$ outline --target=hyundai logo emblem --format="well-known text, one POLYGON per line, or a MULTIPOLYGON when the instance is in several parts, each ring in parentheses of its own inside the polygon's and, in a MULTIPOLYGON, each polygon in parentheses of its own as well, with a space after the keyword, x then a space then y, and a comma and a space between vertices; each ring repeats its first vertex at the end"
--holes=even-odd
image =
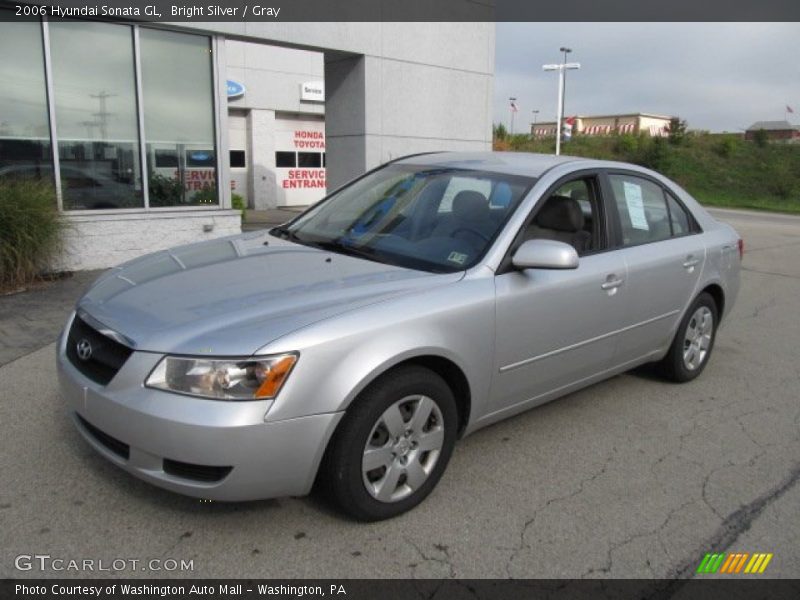
POLYGON ((76 351, 78 356, 81 360, 85 361, 90 359, 92 355, 92 347, 89 341, 84 338, 79 341, 76 345, 76 351))

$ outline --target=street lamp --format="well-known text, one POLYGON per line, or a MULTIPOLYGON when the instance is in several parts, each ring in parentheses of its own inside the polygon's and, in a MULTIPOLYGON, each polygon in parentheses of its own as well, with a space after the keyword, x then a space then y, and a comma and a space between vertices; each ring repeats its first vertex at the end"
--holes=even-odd
POLYGON ((514 131, 514 115, 517 111, 516 100, 518 99, 515 97, 509 97, 510 105, 510 133, 513 137, 514 131))
POLYGON ((556 149, 556 155, 560 154, 561 129, 563 102, 564 80, 565 70, 580 69, 580 63, 563 63, 561 64, 551 64, 543 65, 543 70, 548 71, 559 71, 558 91, 557 114, 556 149))
MULTIPOLYGON (((562 106, 561 104, 562 115, 566 115, 565 108, 566 84, 566 73, 564 73, 564 90, 562 98, 562 106)), ((572 52, 572 49, 567 47, 561 46, 560 50, 564 55, 563 59, 562 64, 567 64, 567 58, 568 54, 572 52)))
POLYGON ((539 111, 538 109, 533 109, 535 110, 532 110, 533 115, 532 132, 531 130, 532 137, 535 137, 535 128, 539 111))

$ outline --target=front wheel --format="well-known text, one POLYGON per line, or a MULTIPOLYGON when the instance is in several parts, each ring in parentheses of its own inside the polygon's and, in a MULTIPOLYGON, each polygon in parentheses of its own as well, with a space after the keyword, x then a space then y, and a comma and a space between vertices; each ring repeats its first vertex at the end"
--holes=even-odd
POLYGON ((713 297, 704 292, 698 296, 686 313, 679 326, 678 330, 668 353, 659 364, 660 370, 667 378, 677 382, 686 382, 694 379, 703 371, 709 360, 714 344, 718 322, 718 311, 713 297))
POLYGON ((399 368, 384 375, 362 392, 347 412, 326 453, 320 472, 322 488, 339 509, 359 520, 372 521, 389 518, 407 511, 417 505, 432 491, 446 468, 455 443, 457 428, 457 411, 452 391, 439 375, 422 367, 411 365, 399 368))

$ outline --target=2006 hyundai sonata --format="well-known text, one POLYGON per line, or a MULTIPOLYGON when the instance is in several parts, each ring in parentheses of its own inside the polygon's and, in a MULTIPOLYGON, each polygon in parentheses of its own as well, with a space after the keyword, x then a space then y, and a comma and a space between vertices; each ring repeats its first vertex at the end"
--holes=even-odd
POLYGON ((710 217, 686 192, 659 174, 630 164, 543 155, 438 153, 408 157, 389 163, 344 186, 289 223, 273 229, 180 247, 136 259, 103 275, 79 302, 57 346, 61 385, 78 430, 99 453, 131 473, 158 486, 193 496, 230 501, 307 494, 316 482, 341 509, 360 520, 382 519, 407 511, 426 497, 443 474, 457 437, 646 362, 657 362, 666 377, 682 383, 698 376, 709 361, 719 323, 730 310, 738 290, 742 242, 734 230, 710 217))

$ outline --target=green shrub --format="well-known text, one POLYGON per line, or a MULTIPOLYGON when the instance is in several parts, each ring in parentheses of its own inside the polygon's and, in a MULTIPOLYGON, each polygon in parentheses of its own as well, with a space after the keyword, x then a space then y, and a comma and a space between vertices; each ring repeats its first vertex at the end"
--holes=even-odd
POLYGON ((633 156, 636 152, 639 146, 637 137, 633 135, 625 134, 624 135, 620 135, 615 138, 614 151, 619 155, 627 158, 633 156))
POLYGON ((218 200, 216 186, 210 185, 205 185, 203 188, 195 192, 191 199, 192 202, 196 204, 217 204, 218 200))
POLYGON ((758 147, 762 148, 766 147, 769 141, 769 136, 766 130, 762 129, 758 129, 760 130, 755 131, 753 136, 753 140, 758 147))
POLYGON ((240 194, 233 193, 231 199, 232 208, 240 211, 243 224, 246 220, 246 204, 244 199, 240 194))
POLYGON ((0 289, 14 289, 36 280, 45 271, 49 268, 51 261, 60 249, 64 224, 56 204, 54 187, 50 183, 32 180, 0 181, 0 289))
POLYGON ((686 121, 681 119, 678 117, 672 117, 668 126, 667 127, 667 133, 669 142, 673 145, 682 145, 687 139, 688 125, 686 121))
POLYGON ((180 180, 154 172, 149 174, 149 202, 151 207, 158 207, 177 206, 183 204, 183 185, 180 180))
POLYGON ((739 146, 737 139, 732 137, 723 137, 714 147, 714 152, 722 158, 730 158, 739 146))

